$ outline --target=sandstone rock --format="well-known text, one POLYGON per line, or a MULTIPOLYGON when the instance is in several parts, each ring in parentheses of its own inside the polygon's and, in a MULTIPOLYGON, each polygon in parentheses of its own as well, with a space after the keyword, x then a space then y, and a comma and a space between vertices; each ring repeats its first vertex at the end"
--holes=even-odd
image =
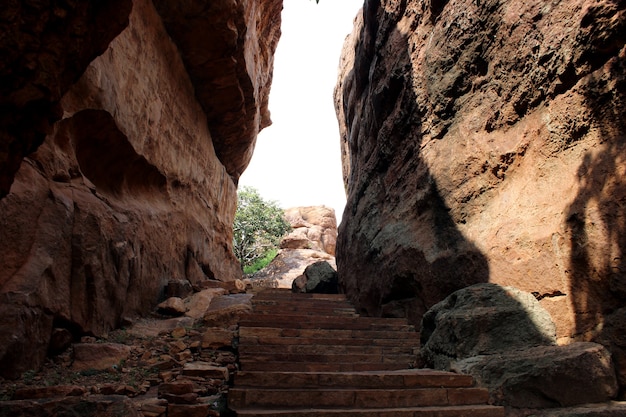
POLYGON ((334 256, 335 252, 337 236, 337 226, 336 217, 333 209, 323 206, 312 206, 310 207, 296 207, 285 210, 285 217, 292 227, 292 231, 281 240, 280 247, 284 249, 311 249, 328 253, 329 255, 334 256))
POLYGON ((173 316, 179 316, 184 314, 187 310, 184 302, 181 298, 175 297, 171 297, 161 303, 157 305, 157 311, 162 314, 173 316))
POLYGON ((340 125, 344 173, 348 197, 337 244, 337 262, 341 285, 354 303, 371 315, 382 315, 387 304, 396 312, 401 306, 414 325, 430 307, 460 288, 482 282, 510 285, 538 295, 555 319, 559 341, 593 340, 606 314, 623 307, 624 262, 626 190, 623 155, 625 150, 626 112, 626 3, 621 1, 561 0, 548 3, 538 0, 519 2, 507 0, 391 1, 367 1, 344 48, 335 99, 340 125))
POLYGON ((165 288, 165 298, 177 297, 183 299, 184 299, 193 294, 193 288, 189 280, 170 280, 167 284, 165 288))
POLYGON ((198 398, 198 394, 194 392, 194 384, 190 381, 176 381, 176 382, 161 384, 158 388, 158 397, 166 400, 170 403, 179 404, 194 404, 198 398))
POLYGON ((144 319, 139 321, 131 327, 126 330, 130 335, 137 337, 154 337, 160 334, 165 334, 170 333, 177 328, 182 328, 193 327, 194 319, 190 317, 178 317, 164 320, 144 319))
POLYGON ((270 84, 274 49, 279 35, 280 1, 192 2, 166 4, 144 0, 87 1, 75 3, 43 1, 29 6, 13 0, 3 6, 0 27, 7 35, 0 42, 2 88, 0 127, 0 198, 5 195, 12 180, 11 192, 0 200, 0 216, 8 221, 0 230, 0 292, 3 304, 16 311, 12 316, 29 317, 21 326, 0 327, 0 375, 15 377, 25 370, 42 365, 54 321, 69 325, 74 333, 102 336, 128 318, 144 315, 154 308, 168 280, 188 280, 193 286, 205 279, 232 281, 241 277, 240 267, 232 252, 232 224, 236 202, 236 179, 249 160, 258 130, 268 124, 267 95, 270 84))
POLYGON ((281 249, 277 255, 268 266, 252 276, 251 281, 253 287, 292 288, 292 284, 294 279, 303 274, 306 267, 316 262, 323 261, 327 261, 334 269, 335 265, 334 257, 324 252, 310 249, 281 249))
POLYGON ((597 342, 605 346, 611 351, 613 361, 615 365, 620 385, 626 388, 626 308, 622 308, 606 316, 606 318, 599 335, 597 338, 597 342))
POLYGON ((35 399, 50 398, 72 396, 81 396, 86 393, 86 389, 83 387, 72 385, 59 385, 57 386, 22 388, 16 390, 12 398, 14 400, 35 399))
POLYGON ((194 84, 196 95, 206 114, 216 154, 235 182, 248 165, 253 151, 257 133, 271 123, 268 107, 269 91, 272 79, 273 57, 280 34, 280 13, 282 9, 282 0, 237 0, 233 1, 221 0, 208 2, 197 0, 182 3, 165 0, 155 0, 154 3, 162 18, 169 34, 180 49, 184 63, 194 84))
POLYGON ((543 346, 496 355, 477 356, 456 362, 453 367, 455 371, 472 375, 476 379, 478 384, 489 388, 491 401, 496 404, 505 405, 520 408, 546 408, 570 406, 580 404, 608 401, 618 393, 618 387, 610 353, 601 345, 593 343, 576 343, 566 346, 543 346))
POLYGON ((210 405, 208 404, 187 405, 175 404, 169 404, 168 407, 167 417, 206 417, 210 415, 210 405))
POLYGON ((5 415, 14 417, 55 416, 59 416, 64 415, 68 416, 103 417, 142 417, 140 413, 131 401, 125 396, 121 396, 113 395, 109 396, 97 395, 92 395, 84 398, 72 397, 60 398, 48 400, 42 400, 30 401, 26 400, 18 401, 4 401, 0 402, 0 415, 5 415))
POLYGON ((578 406, 554 409, 534 410, 521 410, 516 413, 509 413, 511 417, 597 417, 621 417, 626 415, 626 403, 622 402, 607 402, 605 403, 589 404, 578 406))
POLYGON ((304 273, 293 281, 292 288, 292 292, 305 293, 314 293, 335 294, 339 293, 337 273, 327 261, 320 261, 306 267, 304 273))
POLYGON ((232 347, 233 341, 235 335, 233 331, 219 327, 214 327, 210 328, 207 328, 205 332, 202 337, 202 343, 201 345, 203 349, 216 349, 224 347, 232 347))
POLYGON ((159 395, 165 394, 180 395, 194 392, 194 387, 193 382, 189 381, 177 381, 170 383, 166 383, 159 385, 158 390, 159 395))
POLYGON ((447 370, 451 362, 479 355, 487 355, 544 345, 554 345, 556 341, 554 324, 549 315, 532 295, 510 287, 503 287, 493 284, 477 284, 455 292, 441 302, 435 305, 424 315, 420 332, 422 349, 420 353, 427 366, 443 370, 447 370))
POLYGON ((226 295, 215 297, 211 303, 202 320, 207 327, 226 327, 237 324, 241 315, 252 313, 251 294, 234 294, 232 295, 226 295))
POLYGON ((0 316, 4 318, 0 323, 0 375, 7 378, 15 379, 21 376, 26 371, 39 368, 43 363, 48 346, 53 322, 53 318, 39 308, 25 308, 21 305, 5 304, 0 304, 0 316))
POLYGON ((236 279, 232 281, 224 282, 213 280, 207 280, 200 283, 198 285, 199 288, 220 289, 220 288, 232 294, 245 292, 246 286, 244 282, 240 279, 236 279))
POLYGON ((132 5, 132 0, 114 0, 106 3, 90 0, 75 3, 48 1, 25 3, 18 0, 9 0, 3 3, 3 12, 0 18, 0 33, 5 34, 0 41, 0 61, 4 63, 0 69, 0 107, 3 113, 0 122, 0 200, 8 193, 23 157, 36 150, 51 129, 51 125, 61 117, 61 112, 57 105, 62 96, 80 76, 92 60, 103 52, 109 44, 128 24, 128 18, 132 5))
POLYGON ((55 355, 61 353, 71 346, 73 340, 73 336, 71 332, 67 329, 61 328, 53 328, 48 348, 48 354, 55 355))
MULTIPOLYGON (((170 334, 171 337, 176 339, 181 338, 187 335, 187 332, 185 328, 183 327, 177 327, 171 331, 170 334)), ((179 350, 183 350, 185 348, 183 347, 179 350)), ((184 342, 180 341, 179 342, 184 344, 184 342)))
POLYGON ((229 379, 229 373, 227 367, 220 367, 212 365, 206 362, 197 361, 184 364, 183 371, 182 370, 183 375, 191 377, 197 377, 214 379, 227 380, 229 379))
POLYGON ((110 343, 82 343, 74 345, 74 361, 72 365, 73 369, 78 371, 87 370, 106 370, 117 371, 121 361, 127 359, 131 351, 131 347, 126 345, 110 343))
POLYGON ((194 294, 190 297, 184 300, 187 310, 185 315, 194 319, 198 319, 203 317, 209 307, 212 300, 217 296, 225 294, 225 290, 221 288, 214 288, 212 289, 208 289, 202 290, 194 294))

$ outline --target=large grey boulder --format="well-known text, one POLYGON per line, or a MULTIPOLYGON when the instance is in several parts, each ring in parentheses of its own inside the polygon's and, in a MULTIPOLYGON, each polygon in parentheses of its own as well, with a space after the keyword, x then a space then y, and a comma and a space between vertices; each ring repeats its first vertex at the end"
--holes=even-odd
POLYGON ((292 284, 292 292, 301 293, 314 293, 335 294, 339 292, 338 276, 337 273, 327 261, 319 261, 306 267, 303 274, 295 279, 292 284))
POLYGON ((421 333, 421 355, 427 366, 437 369, 448 370, 451 362, 480 355, 485 355, 538 346, 556 344, 556 331, 555 326, 549 314, 532 295, 512 287, 503 287, 488 283, 474 285, 455 292, 429 310, 423 317, 421 333))
POLYGON ((537 408, 568 407, 581 404, 606 402, 617 395, 618 391, 617 381, 610 353, 601 345, 594 343, 576 343, 566 346, 541 346, 519 351, 513 351, 503 354, 478 356, 458 361, 452 365, 452 370, 472 375, 480 386, 489 388, 491 403, 519 408, 537 408))

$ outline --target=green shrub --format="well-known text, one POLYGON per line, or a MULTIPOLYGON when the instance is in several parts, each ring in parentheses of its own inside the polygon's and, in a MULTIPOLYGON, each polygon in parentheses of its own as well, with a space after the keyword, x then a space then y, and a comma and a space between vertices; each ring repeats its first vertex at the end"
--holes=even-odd
POLYGON ((279 250, 275 249, 270 249, 263 257, 256 260, 253 264, 248 266, 244 266, 244 275, 251 275, 259 271, 267 266, 276 256, 279 250))

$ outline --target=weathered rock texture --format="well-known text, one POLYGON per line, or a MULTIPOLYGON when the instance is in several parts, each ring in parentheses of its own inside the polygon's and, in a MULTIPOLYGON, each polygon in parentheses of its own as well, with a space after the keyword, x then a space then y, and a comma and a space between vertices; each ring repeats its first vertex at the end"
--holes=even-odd
POLYGON ((274 51, 280 32, 281 0, 261 0, 168 2, 136 0, 107 2, 39 2, 11 2, 0 13, 0 24, 7 35, 0 40, 2 93, 0 129, 0 192, 6 189, 23 156, 33 151, 46 135, 43 144, 23 161, 8 195, 0 200, 0 288, 3 323, 0 327, 0 371, 11 378, 42 363, 53 327, 69 329, 75 337, 85 334, 101 335, 120 324, 124 318, 143 313, 155 306, 165 285, 172 280, 188 280, 193 286, 207 278, 230 281, 240 277, 240 268, 231 250, 237 179, 249 160, 258 131, 269 122, 267 105, 274 51))
POLYGON ((0 13, 0 31, 3 35, 0 41, 0 199, 7 194, 23 157, 35 150, 50 131, 53 123, 60 119, 61 113, 58 102, 66 91, 81 75, 92 60, 106 49, 112 39, 127 26, 132 0, 116 0, 104 2, 93 0, 70 2, 58 0, 48 0, 33 2, 26 2, 19 0, 8 0, 3 3, 0 13))
POLYGON ((311 206, 307 207, 298 207, 290 208, 285 210, 285 217, 292 227, 292 231, 281 240, 280 247, 284 249, 311 249, 325 252, 332 256, 335 256, 336 243, 337 239, 337 225, 336 216, 334 210, 325 206, 311 206))
POLYGON ((626 2, 614 0, 539 1, 477 0, 367 0, 344 49, 336 93, 348 202, 339 231, 337 258, 341 285, 360 308, 373 315, 406 313, 415 324, 427 309, 452 292, 470 284, 489 281, 535 293, 554 318, 560 341, 598 339, 605 317, 625 304, 626 194, 626 141, 626 2))

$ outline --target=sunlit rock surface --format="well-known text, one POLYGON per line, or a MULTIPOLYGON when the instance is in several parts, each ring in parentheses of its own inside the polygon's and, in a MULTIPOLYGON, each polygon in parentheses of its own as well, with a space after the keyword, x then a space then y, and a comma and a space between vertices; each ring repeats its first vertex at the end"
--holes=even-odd
MULTIPOLYGON (((239 265, 232 252, 232 225, 236 202, 236 180, 249 161, 258 131, 269 122, 267 96, 272 76, 273 54, 279 37, 281 1, 171 2, 137 0, 117 3, 115 18, 92 5, 79 29, 86 35, 78 42, 72 33, 55 41, 53 52, 46 47, 65 26, 52 26, 64 12, 53 2, 39 10, 15 5, 0 14, 0 19, 36 20, 35 12, 50 15, 44 30, 25 33, 23 38, 58 57, 53 62, 70 63, 74 75, 65 81, 67 67, 45 66, 45 59, 35 55, 32 71, 39 73, 26 80, 43 90, 40 78, 61 78, 44 99, 54 107, 59 121, 41 132, 42 145, 24 159, 14 178, 10 193, 0 200, 0 213, 4 223, 0 230, 0 310, 6 319, 0 327, 0 369, 3 376, 14 377, 43 363, 53 327, 69 329, 75 337, 85 334, 100 336, 130 317, 148 312, 159 302, 165 285, 171 280, 187 279, 194 285, 207 278, 228 281, 242 277, 239 265), (74 40, 87 49, 86 55, 76 62, 74 40), (118 32, 95 44, 104 34, 102 27, 118 32), (179 32, 181 25, 187 29, 183 37, 179 32), (229 66, 216 64, 228 60, 229 66)), ((18 135, 9 138, 7 147, 13 149, 12 140, 28 151, 14 153, 0 161, 2 167, 34 150, 37 144, 18 135)), ((17 107, 22 106, 21 80, 1 97, 17 107)), ((26 127, 39 129, 37 121, 24 115, 26 127)), ((9 166, 3 173, 3 184, 11 182, 9 166)), ((0 39, 1 52, 15 46, 2 44, 0 39)), ((25 71, 15 62, 16 74, 25 71)))
POLYGON ((510 285, 535 294, 556 323, 559 342, 602 338, 605 317, 624 305, 626 230, 625 134, 626 130, 626 3, 617 0, 535 1, 484 0, 404 1, 366 1, 364 9, 344 47, 335 99, 339 119, 348 202, 339 231, 337 259, 341 284, 358 307, 373 315, 406 315, 416 324, 427 309, 457 289, 482 281, 510 285))

